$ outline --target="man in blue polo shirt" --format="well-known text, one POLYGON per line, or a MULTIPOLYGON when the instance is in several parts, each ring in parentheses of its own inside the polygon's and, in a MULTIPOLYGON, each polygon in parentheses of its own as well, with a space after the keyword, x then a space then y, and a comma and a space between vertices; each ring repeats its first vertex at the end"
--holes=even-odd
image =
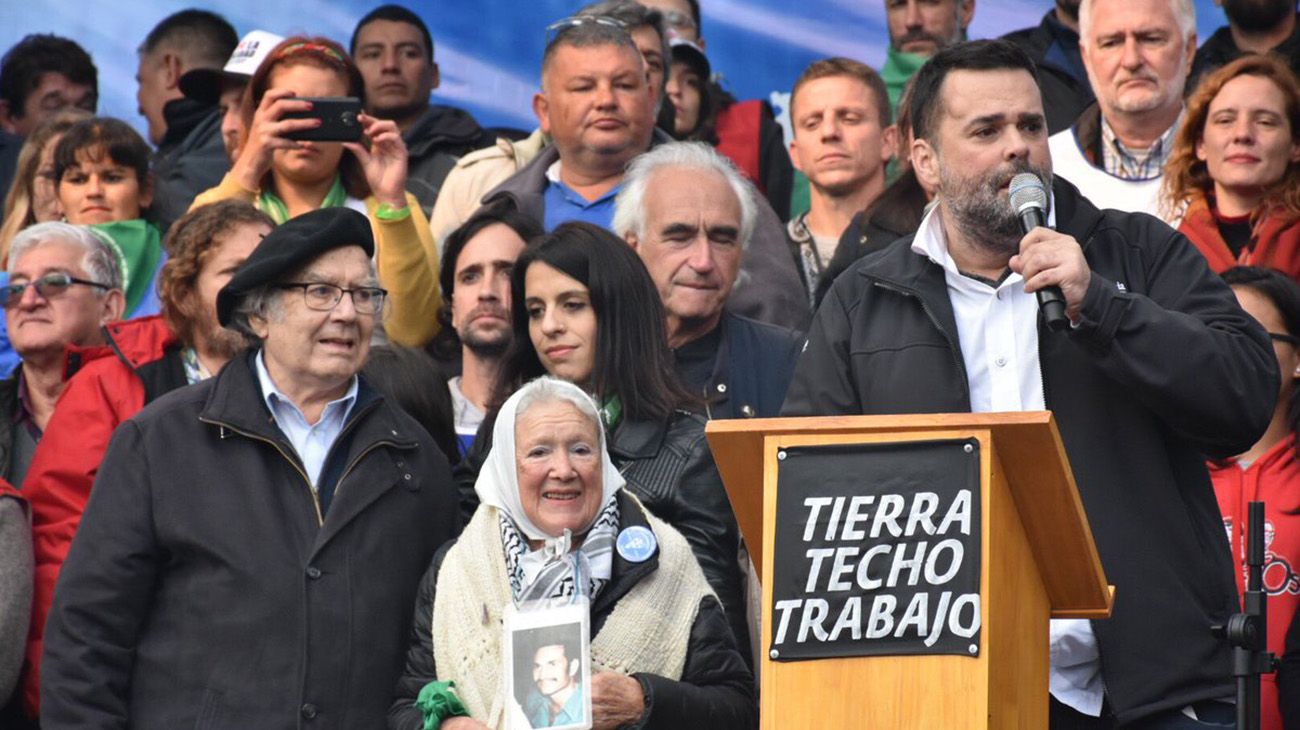
POLYGON ((554 35, 545 48, 542 65, 542 86, 532 102, 541 128, 554 141, 537 158, 486 196, 484 202, 508 197, 519 210, 538 220, 549 230, 566 221, 579 220, 610 228, 615 198, 628 162, 649 148, 654 130, 654 96, 648 82, 645 62, 628 32, 610 17, 573 17, 552 25, 554 35))

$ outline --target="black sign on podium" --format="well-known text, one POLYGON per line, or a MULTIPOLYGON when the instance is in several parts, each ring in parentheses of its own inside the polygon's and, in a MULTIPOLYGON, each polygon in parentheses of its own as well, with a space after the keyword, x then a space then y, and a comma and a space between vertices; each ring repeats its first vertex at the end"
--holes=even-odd
POLYGON ((791 447, 779 452, 774 551, 771 658, 784 661, 838 657, 937 654, 977 655, 981 628, 980 583, 980 445, 973 439, 791 447))

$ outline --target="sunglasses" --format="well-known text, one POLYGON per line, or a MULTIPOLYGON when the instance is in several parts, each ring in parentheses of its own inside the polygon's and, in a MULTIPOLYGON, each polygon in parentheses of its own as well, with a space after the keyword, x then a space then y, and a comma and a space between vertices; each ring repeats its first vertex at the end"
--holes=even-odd
POLYGON ((585 25, 597 25, 617 29, 627 34, 627 26, 618 19, 606 16, 571 16, 552 23, 546 27, 546 45, 549 46, 556 38, 567 30, 585 25))
POLYGON ((31 281, 14 284, 9 284, 0 289, 3 296, 2 302, 3 308, 8 309, 18 306, 28 288, 33 287, 39 296, 48 300, 61 295, 74 285, 82 285, 107 290, 112 287, 102 283, 73 277, 65 273, 50 273, 31 281))

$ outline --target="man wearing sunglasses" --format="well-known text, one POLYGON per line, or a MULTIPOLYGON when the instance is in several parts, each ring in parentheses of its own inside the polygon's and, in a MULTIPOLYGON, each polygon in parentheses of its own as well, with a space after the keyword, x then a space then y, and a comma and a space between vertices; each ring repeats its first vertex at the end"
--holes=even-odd
POLYGON ((65 347, 102 344, 102 325, 120 319, 125 306, 119 262, 112 248, 89 229, 60 222, 51 222, 30 226, 15 237, 9 254, 8 283, 0 291, 9 337, 22 362, 14 375, 0 384, 0 472, 11 484, 21 487, 38 442, 49 421, 65 382, 65 347))
POLYGON ((115 430, 63 569, 46 626, 40 703, 42 728, 195 726, 381 728, 399 676, 417 584, 436 549, 459 529, 458 499, 446 458, 425 430, 359 375, 386 300, 373 266, 374 237, 367 217, 343 206, 316 210, 292 219, 270 232, 216 295, 217 321, 242 334, 251 346, 211 378, 158 399, 115 430))

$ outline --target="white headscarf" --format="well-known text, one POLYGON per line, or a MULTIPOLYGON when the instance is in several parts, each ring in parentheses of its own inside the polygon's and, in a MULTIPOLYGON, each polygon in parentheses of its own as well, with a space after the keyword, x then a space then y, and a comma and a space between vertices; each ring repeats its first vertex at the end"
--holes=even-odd
MULTIPOLYGON (((508 398, 497 415, 492 434, 492 446, 475 484, 475 489, 482 504, 495 507, 511 519, 527 539, 551 543, 562 537, 545 533, 530 520, 523 507, 520 495, 516 458, 515 426, 519 413, 534 404, 559 400, 573 403, 582 413, 596 424, 599 438, 598 446, 602 462, 601 471, 602 496, 600 508, 593 513, 592 522, 608 507, 625 481, 610 459, 606 445, 606 437, 597 406, 587 394, 575 385, 549 376, 542 376, 526 384, 508 398)), ((575 533, 581 536, 592 526, 588 523, 575 533)))

